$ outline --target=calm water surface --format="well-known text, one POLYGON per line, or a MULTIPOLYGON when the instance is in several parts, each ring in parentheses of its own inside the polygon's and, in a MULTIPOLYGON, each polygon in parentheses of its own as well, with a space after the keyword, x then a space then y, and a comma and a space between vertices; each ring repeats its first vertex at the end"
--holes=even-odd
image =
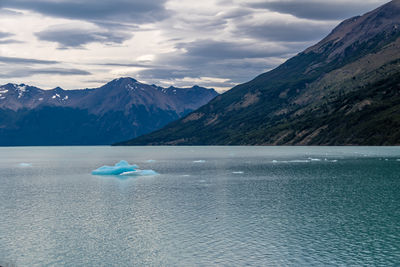
POLYGON ((156 147, 24 147, 19 148, 0 148, 0 265, 33 266, 289 266, 326 266, 347 265, 370 266, 400 266, 400 147, 156 147), (142 169, 152 169, 158 172, 159 176, 122 179, 115 177, 91 176, 90 171, 106 164, 111 165, 122 159, 138 164, 142 169))

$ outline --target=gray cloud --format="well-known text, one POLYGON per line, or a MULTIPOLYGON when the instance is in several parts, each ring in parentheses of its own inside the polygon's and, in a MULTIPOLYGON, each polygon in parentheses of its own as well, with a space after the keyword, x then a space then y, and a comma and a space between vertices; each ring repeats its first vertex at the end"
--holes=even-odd
POLYGON ((0 39, 1 39, 13 36, 14 34, 8 32, 4 32, 0 31, 0 39))
POLYGON ((253 68, 260 69, 261 64, 264 70, 267 65, 265 60, 272 57, 280 57, 292 51, 284 46, 248 43, 249 42, 235 42, 208 40, 199 40, 195 42, 183 43, 176 44, 181 53, 175 52, 161 55, 155 62, 156 65, 166 67, 157 67, 149 68, 140 72, 141 74, 145 74, 154 78, 158 75, 162 78, 168 78, 168 76, 177 78, 209 76, 210 77, 231 77, 226 74, 233 71, 253 68), (152 76, 151 71, 157 74, 152 76), (263 62, 260 64, 260 58, 263 62))
POLYGON ((227 26, 228 22, 225 18, 215 17, 210 16, 206 18, 202 17, 192 18, 181 18, 180 22, 183 23, 192 30, 197 31, 207 31, 224 30, 227 26))
MULTIPOLYGON (((244 82, 269 69, 281 62, 280 58, 292 52, 293 48, 288 46, 260 43, 234 41, 230 42, 226 41, 218 41, 209 39, 185 43, 181 42, 176 45, 177 51, 172 52, 159 55, 151 64, 145 63, 109 63, 95 64, 100 66, 135 67, 141 67, 145 69, 138 72, 126 73, 129 76, 155 83, 159 83, 160 80, 166 80, 173 81, 178 86, 188 84, 178 79, 190 78, 199 79, 203 77, 209 77, 222 79, 227 81, 203 81, 199 84, 203 86, 220 87, 230 87, 240 82, 244 82)), ((295 46, 291 42, 290 45, 295 46)))
POLYGON ((34 59, 28 58, 8 57, 6 57, 0 56, 0 63, 13 64, 55 64, 60 63, 59 61, 43 60, 34 59))
POLYGON ((334 25, 320 24, 313 22, 301 21, 303 22, 282 22, 274 21, 261 24, 257 24, 245 23, 237 25, 236 34, 241 34, 258 39, 261 39, 278 42, 301 42, 317 40, 326 35, 331 31, 334 25))
POLYGON ((257 44, 246 42, 225 41, 205 40, 198 40, 198 41, 186 43, 179 43, 176 47, 180 49, 184 49, 186 51, 185 56, 190 57, 196 57, 195 61, 200 59, 197 58, 201 58, 204 60, 211 60, 232 59, 259 58, 277 56, 287 53, 289 50, 285 46, 270 44, 257 44))
POLYGON ((77 47, 81 47, 86 44, 96 42, 108 44, 120 44, 126 40, 131 38, 133 34, 123 32, 102 30, 98 30, 74 29, 64 29, 56 27, 39 32, 35 33, 35 34, 39 39, 44 41, 55 42, 59 44, 61 48, 77 47))
POLYGON ((21 69, 16 69, 12 71, 0 74, 0 78, 12 78, 27 77, 39 74, 58 75, 70 76, 71 75, 89 75, 92 73, 83 70, 71 68, 48 68, 36 69, 28 68, 25 68, 21 69))
POLYGON ((99 63, 101 64, 96 63, 98 64, 94 64, 92 65, 105 66, 109 66, 114 67, 112 66, 119 67, 133 67, 148 68, 152 68, 156 67, 156 66, 148 64, 136 63, 99 63))
POLYGON ((249 7, 272 10, 280 13, 291 14, 297 17, 302 18, 321 20, 337 20, 349 18, 358 15, 360 15, 377 7, 378 3, 370 3, 363 1, 342 2, 332 1, 321 1, 305 0, 303 1, 293 0, 287 1, 279 1, 265 2, 253 3, 246 5, 249 7))
MULTIPOLYGON (((346 1, 302 0, 217 0, 209 6, 207 1, 191 9, 190 1, 169 3, 167 11, 165 4, 167 0, 0 0, 0 14, 17 20, 24 16, 38 23, 38 32, 34 33, 37 39, 58 44, 58 49, 81 49, 92 43, 100 43, 108 46, 104 54, 102 49, 90 51, 90 56, 86 56, 83 50, 78 52, 82 57, 75 66, 85 66, 95 73, 91 77, 89 72, 79 69, 59 68, 54 69, 46 68, 41 69, 39 65, 53 64, 62 67, 62 62, 33 59, 6 57, 0 57, 0 65, 3 69, 0 78, 32 76, 37 74, 56 75, 67 75, 56 79, 59 83, 78 83, 73 87, 90 86, 90 81, 97 82, 115 74, 122 75, 124 71, 133 70, 128 75, 157 84, 161 79, 177 85, 189 85, 191 79, 204 81, 203 85, 215 87, 226 87, 249 80, 262 73, 278 65, 285 59, 302 50, 322 38, 332 30, 338 20, 361 14, 378 6, 378 1, 356 0, 346 1), (48 16, 80 20, 68 22, 70 26, 45 25, 45 23, 60 23, 53 20, 47 20, 48 16), (18 10, 28 10, 42 14, 45 19, 40 16, 17 12, 18 10), (152 61, 134 61, 149 54, 152 61), (71 82, 68 75, 87 75, 84 77, 77 77, 71 82), (97 56, 102 62, 94 64, 93 56, 97 56), (298 19, 282 14, 290 14, 303 19, 298 19), (123 42, 133 37, 135 42, 123 42), (22 68, 21 64, 28 65, 28 69, 22 68), (218 79, 201 79, 204 76, 218 79), (174 52, 164 53, 175 48, 174 52), (153 31, 154 34, 141 31, 153 31), (148 43, 149 50, 145 50, 148 43)), ((16 35, 27 44, 14 47, 10 44, 20 42, 10 33, 0 31, 0 45, 9 44, 10 49, 17 53, 24 47, 35 50, 35 55, 57 54, 58 58, 65 55, 63 50, 54 51, 54 47, 47 44, 37 46, 36 40, 32 40, 31 36, 22 31, 16 35)))
POLYGON ((194 79, 205 77, 209 77, 222 79, 226 79, 226 81, 209 81, 195 82, 201 86, 214 87, 232 87, 237 84, 245 82, 270 69, 276 66, 276 62, 268 62, 269 60, 258 61, 253 59, 249 59, 247 60, 239 60, 230 62, 228 61, 215 64, 211 63, 203 65, 188 64, 186 65, 178 64, 181 66, 175 67, 167 67, 151 68, 140 71, 136 77, 141 80, 151 81, 158 84, 160 80, 168 80, 172 82, 177 86, 189 86, 188 81, 184 82, 180 82, 180 80, 185 78, 194 79))
POLYGON ((2 1, 0 1, 0 15, 3 16, 10 16, 23 15, 23 13, 22 12, 18 12, 16 11, 3 8, 2 7, 2 1))
POLYGON ((225 19, 234 19, 244 17, 252 14, 254 12, 250 9, 241 7, 242 8, 238 8, 231 10, 223 12, 219 17, 225 19))
POLYGON ((28 72, 32 75, 39 74, 46 74, 65 75, 90 75, 91 73, 87 71, 78 69, 70 68, 51 68, 46 69, 33 69, 28 72))
MULTIPOLYGON (((237 83, 248 81, 261 73, 277 65, 275 64, 266 62, 260 63, 248 61, 249 62, 235 62, 237 63, 224 62, 216 65, 210 64, 203 66, 188 65, 176 68, 172 67, 151 68, 140 71, 137 78, 147 80, 157 81, 158 80, 171 80, 187 78, 193 78, 210 77, 223 79, 227 79, 229 81, 225 82, 224 81, 225 87, 237 83), (246 69, 246 72, 242 71, 246 69)), ((220 87, 224 83, 219 82, 211 82, 206 86, 220 87)))
POLYGON ((21 43, 25 43, 23 42, 18 40, 12 39, 7 39, 5 40, 0 40, 0 44, 12 44, 21 43))
MULTIPOLYGON (((150 67, 139 72, 139 79, 154 80, 160 79, 171 80, 176 79, 210 77, 225 79, 228 77, 229 81, 225 82, 225 86, 229 86, 235 83, 244 82, 265 71, 275 66, 281 61, 280 58, 293 51, 284 46, 279 46, 271 45, 235 42, 224 42, 212 40, 200 40, 196 42, 184 43, 177 44, 177 48, 183 51, 179 53, 175 52, 162 55, 154 62, 159 67, 150 67)), ((211 82, 203 85, 221 87, 222 82, 211 82)))
POLYGON ((4 32, 0 31, 0 44, 6 44, 19 43, 23 43, 23 42, 18 40, 12 39, 4 39, 12 36, 15 36, 15 34, 7 32, 4 32))
POLYGON ((165 18, 167 14, 167 10, 164 8, 165 0, 116 0, 112 1, 104 0, 87 0, 83 1, 73 0, 60 0, 56 1, 50 0, 1 0, 0 5, 1 7, 31 10, 40 13, 52 16, 67 18, 95 21, 102 21, 106 20, 117 21, 123 21, 133 23, 139 23, 157 21, 165 18))
POLYGON ((96 25, 97 25, 102 28, 111 31, 111 30, 116 31, 133 31, 137 32, 142 31, 148 31, 148 29, 144 29, 142 28, 138 25, 132 25, 132 24, 116 22, 108 21, 104 20, 106 21, 96 21, 96 25))
POLYGON ((179 68, 171 67, 167 68, 163 67, 160 67, 156 68, 152 68, 144 70, 139 72, 139 77, 137 78, 154 80, 159 79, 164 79, 168 80, 173 79, 179 79, 187 77, 199 77, 199 73, 194 73, 193 69, 186 68, 179 68))

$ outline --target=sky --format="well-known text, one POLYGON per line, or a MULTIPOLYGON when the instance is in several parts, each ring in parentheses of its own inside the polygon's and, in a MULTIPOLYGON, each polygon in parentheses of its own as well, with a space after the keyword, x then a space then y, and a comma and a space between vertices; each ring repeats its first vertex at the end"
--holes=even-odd
POLYGON ((0 83, 23 83, 47 89, 59 86, 65 89, 96 88, 118 77, 132 77, 144 83, 167 86, 187 87, 195 85, 214 88, 222 92, 272 69, 323 38, 344 19, 363 14, 389 1, 386 0, 184 0, 5 0, 0 0, 0 83))

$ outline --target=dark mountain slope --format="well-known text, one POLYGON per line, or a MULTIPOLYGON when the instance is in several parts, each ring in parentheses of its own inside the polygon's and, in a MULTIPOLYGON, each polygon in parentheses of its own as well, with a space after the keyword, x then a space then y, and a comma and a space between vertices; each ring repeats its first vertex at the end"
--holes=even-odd
POLYGON ((321 42, 292 58, 277 68, 261 75, 249 82, 235 87, 181 120, 172 123, 160 130, 124 143, 124 145, 244 145, 300 145, 338 145, 359 144, 377 145, 400 144, 399 112, 400 42, 400 0, 395 0, 367 14, 344 21, 321 42))

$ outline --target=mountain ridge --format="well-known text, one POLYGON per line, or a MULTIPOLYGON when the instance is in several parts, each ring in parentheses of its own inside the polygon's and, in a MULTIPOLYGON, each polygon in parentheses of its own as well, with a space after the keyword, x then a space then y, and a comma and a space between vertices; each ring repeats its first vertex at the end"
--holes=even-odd
POLYGON ((260 75, 248 82, 237 86, 217 97, 209 103, 185 117, 168 125, 162 129, 118 145, 352 145, 356 144, 379 145, 400 144, 400 119, 396 112, 387 114, 390 109, 400 110, 398 103, 400 86, 397 82, 400 75, 400 0, 394 0, 364 15, 344 21, 320 42, 300 53, 275 69, 260 75), (375 121, 376 126, 369 124, 368 121, 375 121), (366 136, 360 129, 368 132, 370 136, 366 136), (389 127, 383 127, 383 120, 389 127), (336 136, 332 136, 331 132, 337 132, 336 136), (336 129, 344 126, 341 132, 336 129))
POLYGON ((190 112, 206 103, 219 94, 213 89, 207 89, 202 87, 180 88, 170 89, 141 83, 132 78, 124 77, 112 81, 98 88, 77 90, 64 90, 59 87, 49 90, 43 90, 39 88, 23 84, 7 84, 0 87, 0 145, 89 145, 108 144, 152 131, 190 112))

